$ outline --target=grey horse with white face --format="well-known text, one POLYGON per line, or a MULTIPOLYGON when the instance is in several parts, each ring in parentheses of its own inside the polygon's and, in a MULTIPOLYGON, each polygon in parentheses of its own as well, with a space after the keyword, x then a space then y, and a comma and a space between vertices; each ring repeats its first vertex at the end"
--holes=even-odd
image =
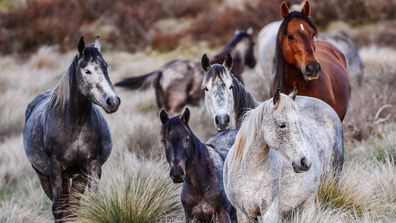
POLYGON ((233 60, 230 54, 227 55, 223 64, 216 64, 210 65, 209 59, 206 54, 202 56, 201 64, 205 72, 204 78, 202 82, 202 89, 205 95, 205 105, 206 109, 211 116, 218 131, 228 130, 233 125, 237 128, 239 128, 244 112, 255 107, 259 104, 250 93, 246 90, 244 85, 232 74, 233 60))
POLYGON ((238 222, 243 223, 252 222, 255 218, 259 218, 260 222, 280 222, 282 216, 299 207, 303 208, 313 205, 316 199, 319 187, 321 175, 327 171, 341 170, 343 162, 343 129, 342 124, 335 111, 326 103, 318 99, 302 96, 296 96, 296 91, 289 95, 280 94, 279 89, 274 97, 262 103, 254 109, 249 111, 238 132, 236 140, 225 161, 223 178, 225 191, 228 198, 237 211, 238 222))
POLYGON ((112 141, 108 126, 103 116, 95 104, 103 108, 104 112, 111 113, 116 112, 120 104, 120 99, 116 94, 108 75, 108 65, 103 58, 100 52, 101 47, 98 38, 92 46, 86 47, 82 36, 78 44, 78 52, 68 70, 54 89, 46 91, 35 98, 28 106, 25 113, 25 125, 23 133, 24 146, 26 155, 39 178, 42 187, 47 196, 53 201, 52 211, 56 222, 62 222, 67 218, 74 215, 70 208, 74 202, 78 203, 79 193, 83 193, 90 177, 101 178, 101 167, 109 157, 112 149, 112 141))

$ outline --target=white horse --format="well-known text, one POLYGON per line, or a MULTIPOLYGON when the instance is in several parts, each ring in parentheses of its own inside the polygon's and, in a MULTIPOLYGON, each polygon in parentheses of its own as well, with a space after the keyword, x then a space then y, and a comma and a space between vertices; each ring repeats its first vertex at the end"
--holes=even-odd
POLYGON ((295 91, 290 96, 282 94, 278 91, 273 98, 262 103, 253 110, 248 112, 237 135, 236 140, 225 161, 223 178, 226 194, 232 205, 236 208, 238 223, 250 222, 257 218, 264 222, 280 222, 281 216, 288 213, 297 207, 302 208, 313 205, 316 199, 322 172, 336 168, 341 169, 343 161, 343 127, 335 111, 328 105, 322 101, 314 98, 302 96, 295 96, 295 91))
MULTIPOLYGON (((274 63, 275 53, 276 39, 279 28, 283 20, 279 20, 270 23, 264 26, 259 32, 257 41, 258 43, 258 61, 264 78, 269 78, 267 83, 271 83, 273 77, 274 71, 274 63)), ((334 32, 332 33, 328 33, 320 34, 318 38, 326 41, 330 43, 339 49, 345 55, 347 62, 347 68, 349 73, 351 77, 356 77, 359 86, 360 86, 363 78, 364 71, 364 67, 363 63, 359 54, 359 49, 350 37, 344 32, 334 32)), ((300 11, 304 2, 302 4, 292 5, 290 11, 300 11)), ((269 86, 266 87, 269 89, 269 86)))

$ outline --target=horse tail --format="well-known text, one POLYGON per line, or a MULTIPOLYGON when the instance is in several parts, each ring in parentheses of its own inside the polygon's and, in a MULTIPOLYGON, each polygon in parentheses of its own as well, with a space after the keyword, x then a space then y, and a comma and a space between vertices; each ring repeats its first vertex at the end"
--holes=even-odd
POLYGON ((147 89, 150 85, 155 85, 154 87, 158 88, 159 82, 159 81, 162 75, 162 70, 158 70, 141 76, 135 77, 126 78, 119 82, 115 84, 115 86, 127 88, 133 90, 139 89, 143 90, 147 89))

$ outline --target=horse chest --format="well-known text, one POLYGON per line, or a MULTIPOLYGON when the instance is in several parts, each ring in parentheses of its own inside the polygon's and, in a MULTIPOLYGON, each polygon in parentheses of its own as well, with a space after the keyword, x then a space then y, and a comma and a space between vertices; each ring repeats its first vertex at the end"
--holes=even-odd
POLYGON ((209 189, 205 192, 197 194, 194 193, 188 189, 185 189, 183 192, 182 199, 183 207, 190 212, 189 214, 194 218, 200 221, 206 222, 210 222, 216 215, 218 211, 218 207, 224 205, 223 200, 219 191, 214 188, 207 188, 209 189))

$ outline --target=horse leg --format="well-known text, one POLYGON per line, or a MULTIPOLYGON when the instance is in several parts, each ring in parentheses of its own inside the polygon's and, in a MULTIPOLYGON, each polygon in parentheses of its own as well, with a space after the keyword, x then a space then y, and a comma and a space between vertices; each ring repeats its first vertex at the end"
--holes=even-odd
POLYGON ((316 204, 316 194, 318 193, 313 193, 311 194, 310 194, 304 202, 300 205, 300 209, 304 210, 307 209, 314 208, 316 204))
POLYGON ((226 209, 222 209, 218 215, 218 222, 221 223, 231 223, 231 219, 227 210, 226 209))
POLYGON ((63 189, 62 184, 63 184, 61 163, 53 157, 51 157, 49 165, 49 175, 51 186, 53 202, 52 208, 52 212, 55 219, 55 222, 59 222, 63 221, 61 220, 63 216, 62 209, 63 209, 62 204, 62 199, 63 189))
POLYGON ((71 192, 71 199, 70 203, 71 209, 72 214, 71 217, 76 217, 75 211, 76 211, 79 205, 79 201, 80 201, 82 195, 85 191, 86 186, 88 181, 86 177, 81 174, 78 174, 77 176, 72 179, 71 192))
POLYGON ((36 172, 37 176, 38 175, 42 188, 49 199, 52 201, 53 199, 51 188, 50 177, 44 174, 43 174, 37 170, 33 167, 36 172))
POLYGON ((250 221, 249 222, 249 217, 240 210, 238 208, 236 212, 237 216, 237 222, 240 223, 249 223, 250 221))
POLYGON ((280 199, 279 195, 274 195, 276 196, 269 207, 267 209, 265 204, 260 207, 260 211, 262 215, 261 220, 262 223, 271 222, 280 222, 280 199))
POLYGON ((102 170, 100 162, 97 160, 92 160, 88 167, 88 174, 89 178, 88 183, 88 187, 94 191, 97 191, 97 183, 94 183, 93 180, 98 180, 101 178, 101 174, 102 170))

